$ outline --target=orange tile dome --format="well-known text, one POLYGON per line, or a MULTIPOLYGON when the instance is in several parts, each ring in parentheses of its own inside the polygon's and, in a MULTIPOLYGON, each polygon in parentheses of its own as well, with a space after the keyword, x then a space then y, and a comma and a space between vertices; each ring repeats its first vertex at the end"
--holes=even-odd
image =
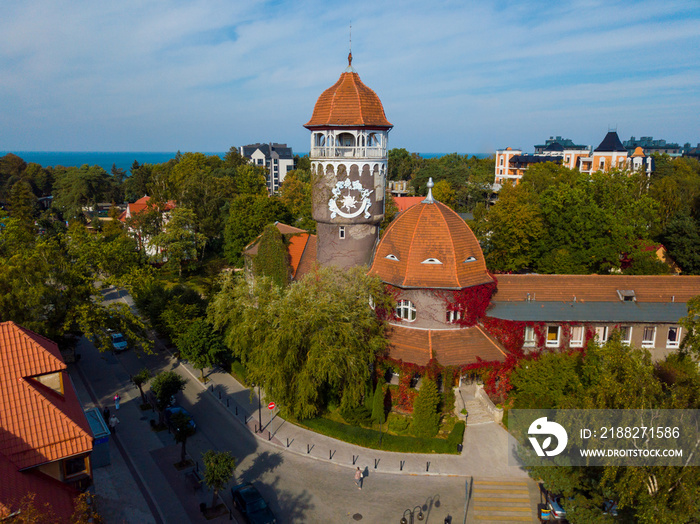
POLYGON ((477 239, 469 227, 459 215, 442 203, 435 201, 429 196, 425 201, 409 208, 394 219, 377 246, 369 273, 377 275, 386 283, 403 288, 433 288, 458 289, 493 282, 492 278, 487 271, 483 254, 477 239))
POLYGON ((382 104, 375 92, 364 84, 351 66, 352 56, 350 53, 349 58, 349 66, 336 83, 321 94, 316 103, 311 119, 303 126, 309 129, 319 127, 355 127, 392 128, 393 126, 386 118, 382 104))

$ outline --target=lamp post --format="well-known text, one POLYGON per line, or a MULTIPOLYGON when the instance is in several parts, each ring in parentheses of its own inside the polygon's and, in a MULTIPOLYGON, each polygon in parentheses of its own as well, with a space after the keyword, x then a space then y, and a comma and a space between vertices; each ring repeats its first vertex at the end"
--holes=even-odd
POLYGON ((414 524, 414 515, 418 521, 423 521, 424 517, 421 506, 416 506, 412 509, 407 509, 405 510, 399 524, 409 524, 409 520, 407 520, 406 515, 410 515, 410 524, 414 524), (415 510, 418 509, 419 511, 417 515, 415 515, 415 510))
MULTIPOLYGON (((259 384, 257 385, 258 391, 258 396, 257 394, 258 399, 258 403, 259 407, 258 408, 259 420, 258 429, 255 433, 259 432, 262 433, 262 429, 261 410, 261 405, 260 390, 260 386, 259 384)), ((256 383, 255 385, 253 382, 252 387, 256 387, 256 383)))

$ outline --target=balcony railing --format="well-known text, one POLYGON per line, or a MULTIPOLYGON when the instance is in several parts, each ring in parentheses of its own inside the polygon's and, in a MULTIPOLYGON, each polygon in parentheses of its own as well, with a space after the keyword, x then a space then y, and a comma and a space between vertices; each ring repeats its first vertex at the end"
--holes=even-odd
POLYGON ((386 158, 386 149, 382 147, 357 147, 337 146, 325 147, 312 147, 310 154, 311 158, 386 158))

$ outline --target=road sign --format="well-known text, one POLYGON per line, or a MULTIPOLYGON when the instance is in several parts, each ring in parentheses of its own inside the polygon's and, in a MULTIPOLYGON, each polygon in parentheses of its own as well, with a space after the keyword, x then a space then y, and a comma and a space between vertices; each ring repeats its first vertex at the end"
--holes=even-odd
POLYGON ((274 402, 270 402, 268 405, 268 409, 273 410, 275 408, 276 404, 274 402))

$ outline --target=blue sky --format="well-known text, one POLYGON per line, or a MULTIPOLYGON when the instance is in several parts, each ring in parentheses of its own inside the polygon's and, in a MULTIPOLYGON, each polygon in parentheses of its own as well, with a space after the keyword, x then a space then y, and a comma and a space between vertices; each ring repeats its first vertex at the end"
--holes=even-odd
POLYGON ((695 0, 528 2, 441 1, 363 2, 223 0, 170 0, 102 2, 75 0, 11 0, 3 3, 0 25, 0 150, 109 151, 225 151, 231 146, 263 141, 287 142, 296 152, 309 150, 309 132, 301 126, 310 118, 316 98, 339 77, 347 65, 348 27, 352 22, 353 65, 363 81, 379 95, 393 129, 389 136, 389 145, 419 152, 485 153, 509 146, 528 150, 553 134, 596 147, 612 125, 622 138, 649 136, 679 142, 700 143, 700 3, 695 0))

